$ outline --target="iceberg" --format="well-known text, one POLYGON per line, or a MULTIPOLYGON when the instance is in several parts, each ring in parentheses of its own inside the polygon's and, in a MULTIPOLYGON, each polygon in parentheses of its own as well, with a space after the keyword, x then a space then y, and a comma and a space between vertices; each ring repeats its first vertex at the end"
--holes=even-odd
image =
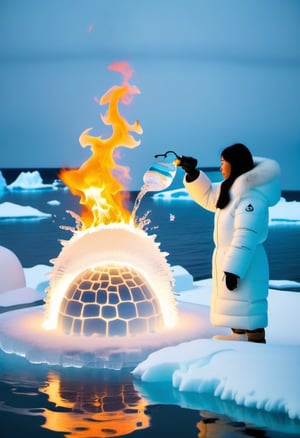
POLYGON ((30 190, 51 189, 55 189, 55 185, 53 184, 44 184, 40 174, 37 170, 33 171, 33 172, 29 171, 25 172, 21 172, 17 178, 11 184, 7 185, 7 189, 12 190, 30 190))

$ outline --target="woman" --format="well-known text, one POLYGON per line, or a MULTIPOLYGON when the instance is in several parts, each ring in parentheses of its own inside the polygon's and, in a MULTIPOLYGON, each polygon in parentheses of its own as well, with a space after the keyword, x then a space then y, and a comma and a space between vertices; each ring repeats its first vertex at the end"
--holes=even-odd
POLYGON ((226 336, 217 335, 213 339, 230 340, 246 340, 265 344, 265 328, 268 324, 267 303, 269 276, 268 261, 263 244, 268 234, 268 208, 274 205, 279 201, 281 192, 279 182, 280 170, 278 165, 275 161, 264 158, 253 158, 249 150, 245 145, 238 143, 224 149, 221 155, 221 172, 225 181, 221 183, 211 183, 206 174, 196 168, 197 161, 190 157, 182 157, 180 164, 186 172, 184 180, 184 185, 194 200, 206 209, 215 212, 214 231, 214 239, 215 247, 212 260, 212 272, 213 286, 211 302, 211 323, 217 326, 228 327, 232 329, 232 333, 226 336))

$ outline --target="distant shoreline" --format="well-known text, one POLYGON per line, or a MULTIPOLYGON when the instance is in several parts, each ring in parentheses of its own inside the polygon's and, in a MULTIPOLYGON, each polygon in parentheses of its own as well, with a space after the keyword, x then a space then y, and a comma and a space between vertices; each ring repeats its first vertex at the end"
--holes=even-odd
MULTIPOLYGON (((37 171, 39 172, 44 183, 48 184, 52 183, 54 179, 58 179, 58 174, 63 168, 55 168, 33 167, 31 168, 1 168, 0 170, 7 183, 8 184, 12 183, 19 175, 22 172, 30 172, 37 171)), ((205 171, 217 171, 220 169, 217 167, 206 167, 202 169, 205 171)), ((75 168, 64 168, 66 169, 77 169, 75 168)))
MULTIPOLYGON (((62 168, 39 168, 35 167, 33 168, 4 168, 0 169, 0 170, 8 185, 15 181, 21 172, 30 172, 37 171, 39 172, 44 184, 52 184, 55 179, 58 179, 58 175, 62 168)), ((300 201, 300 190, 282 190, 282 196, 288 201, 300 201)), ((203 171, 219 171, 219 167, 203 167, 203 171)), ((138 192, 138 190, 132 190, 132 192, 138 192)))

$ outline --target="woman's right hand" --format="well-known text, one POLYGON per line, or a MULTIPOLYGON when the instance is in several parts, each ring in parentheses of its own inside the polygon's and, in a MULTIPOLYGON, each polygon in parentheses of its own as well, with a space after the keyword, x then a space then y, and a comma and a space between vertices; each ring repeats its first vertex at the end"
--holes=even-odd
POLYGON ((186 178, 187 182, 191 182, 197 179, 200 173, 200 172, 197 168, 196 170, 197 163, 197 159, 196 159, 192 157, 182 156, 180 160, 178 165, 181 166, 186 173, 187 174, 186 178))

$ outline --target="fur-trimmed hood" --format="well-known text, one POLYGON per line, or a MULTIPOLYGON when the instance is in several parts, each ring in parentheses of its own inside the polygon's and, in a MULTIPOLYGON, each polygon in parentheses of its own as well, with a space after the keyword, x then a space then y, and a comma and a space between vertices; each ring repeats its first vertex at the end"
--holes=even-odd
POLYGON ((280 168, 277 162, 270 159, 259 157, 254 157, 254 168, 251 170, 239 176, 234 182, 230 190, 234 198, 235 197, 240 197, 244 195, 249 191, 254 189, 260 192, 265 197, 268 202, 269 206, 275 205, 279 200, 281 195, 280 180, 280 168))

